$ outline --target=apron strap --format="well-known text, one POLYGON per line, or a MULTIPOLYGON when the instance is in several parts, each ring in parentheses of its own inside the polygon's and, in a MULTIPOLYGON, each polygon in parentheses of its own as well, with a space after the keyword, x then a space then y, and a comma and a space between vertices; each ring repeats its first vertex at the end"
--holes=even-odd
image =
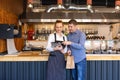
MULTIPOLYGON (((56 42, 57 41, 56 38, 56 33, 54 33, 55 41, 56 42)), ((63 35, 63 41, 65 41, 65 37, 63 35)))
POLYGON ((65 37, 63 35, 63 41, 65 41, 65 37))
POLYGON ((55 41, 56 43, 56 33, 54 33, 55 41))

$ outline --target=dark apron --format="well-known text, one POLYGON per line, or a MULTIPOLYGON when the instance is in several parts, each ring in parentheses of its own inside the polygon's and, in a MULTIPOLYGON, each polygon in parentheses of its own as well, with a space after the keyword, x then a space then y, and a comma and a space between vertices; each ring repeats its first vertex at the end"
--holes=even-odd
MULTIPOLYGON (((47 80, 66 80, 66 74, 65 63, 65 59, 64 54, 63 54, 59 51, 53 51, 49 53, 51 54, 50 55, 48 60, 47 71, 47 80)), ((55 36, 55 40, 56 42, 56 38, 55 36)))

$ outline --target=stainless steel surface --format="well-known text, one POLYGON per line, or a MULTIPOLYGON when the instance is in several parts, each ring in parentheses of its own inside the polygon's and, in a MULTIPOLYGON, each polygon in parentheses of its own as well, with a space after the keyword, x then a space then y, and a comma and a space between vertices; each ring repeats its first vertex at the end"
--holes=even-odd
POLYGON ((71 19, 75 19, 79 22, 83 22, 87 23, 91 22, 100 23, 115 23, 120 22, 120 14, 118 13, 87 13, 73 12, 49 12, 51 13, 41 12, 38 13, 30 12, 31 13, 27 12, 25 17, 20 20, 23 22, 38 22, 36 23, 43 22, 55 22, 57 18, 58 19, 62 19, 64 21, 62 22, 67 22, 71 19))
POLYGON ((67 22, 71 19, 75 19, 79 22, 86 23, 115 23, 120 22, 120 13, 119 15, 120 10, 116 10, 115 8, 111 7, 106 7, 108 3, 106 3, 106 6, 89 6, 85 4, 86 5, 80 5, 74 4, 74 6, 71 2, 71 0, 63 0, 63 3, 58 5, 58 4, 55 5, 51 4, 51 6, 47 6, 40 4, 43 2, 38 0, 32 0, 34 1, 33 3, 34 7, 32 8, 30 12, 29 13, 29 9, 28 12, 26 12, 25 16, 20 20, 23 22, 31 22, 35 23, 46 22, 55 22, 57 18, 58 19, 62 19, 64 21, 62 22, 67 22), (37 4, 37 6, 34 5, 37 4))
POLYGON ((67 9, 62 5, 53 5, 49 6, 46 10, 47 13, 48 11, 48 13, 52 11, 53 10, 61 10, 59 9, 63 10, 61 9, 67 9))
POLYGON ((62 9, 69 10, 86 10, 90 12, 91 13, 93 13, 94 12, 92 8, 92 7, 89 6, 88 8, 87 4, 85 7, 81 6, 83 7, 75 5, 71 5, 71 0, 64 0, 64 3, 59 5, 49 6, 48 7, 46 10, 46 12, 51 12, 53 10, 58 10, 62 9))
POLYGON ((72 5, 65 7, 67 6, 61 5, 51 5, 53 6, 49 6, 46 10, 47 13, 48 11, 48 13, 53 11, 54 10, 58 11, 61 10, 67 10, 68 11, 72 10, 76 10, 83 11, 81 10, 90 11, 88 12, 93 13, 95 11, 91 8, 93 7, 82 6, 72 5))

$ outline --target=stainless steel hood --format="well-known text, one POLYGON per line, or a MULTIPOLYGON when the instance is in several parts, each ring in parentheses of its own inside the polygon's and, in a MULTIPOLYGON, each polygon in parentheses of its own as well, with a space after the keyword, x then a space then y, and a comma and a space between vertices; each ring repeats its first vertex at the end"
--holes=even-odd
MULTIPOLYGON (((110 10, 111 13, 96 13, 96 11, 100 11, 96 9, 89 5, 82 6, 78 5, 75 5, 71 4, 71 0, 63 0, 63 3, 62 4, 47 6, 47 8, 45 8, 45 11, 37 12, 28 12, 25 14, 26 15, 22 17, 21 21, 24 22, 32 22, 36 23, 45 22, 54 22, 58 19, 60 19, 64 22, 68 22, 71 19, 75 19, 79 22, 86 23, 115 23, 120 22, 120 14, 115 12, 114 10, 114 13, 112 13, 113 11, 110 10)), ((58 0, 57 0, 58 2, 60 1, 58 0)), ((105 11, 108 9, 104 10, 105 11)))
POLYGON ((96 23, 115 23, 120 22, 120 14, 118 13, 82 13, 76 12, 72 11, 74 12, 49 12, 51 13, 42 12, 36 13, 32 12, 26 13, 27 14, 23 17, 21 19, 22 22, 31 22, 35 23, 46 22, 55 22, 57 19, 61 19, 63 22, 67 22, 71 19, 76 19, 78 22, 93 23, 91 22, 96 23))

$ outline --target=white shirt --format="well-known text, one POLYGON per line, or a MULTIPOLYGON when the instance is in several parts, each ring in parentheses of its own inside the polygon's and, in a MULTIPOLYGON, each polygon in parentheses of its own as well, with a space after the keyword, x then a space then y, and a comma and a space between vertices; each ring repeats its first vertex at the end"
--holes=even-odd
MULTIPOLYGON (((51 42, 55 42, 55 36, 53 32, 52 34, 50 34, 48 38, 48 42, 47 45, 46 50, 50 52, 55 50, 52 48, 51 42)), ((56 40, 60 41, 64 41, 63 38, 63 36, 66 42, 67 40, 67 38, 63 33, 62 36, 60 36, 56 34, 56 40)), ((65 46, 64 51, 65 54, 67 51, 67 46, 65 46)))

